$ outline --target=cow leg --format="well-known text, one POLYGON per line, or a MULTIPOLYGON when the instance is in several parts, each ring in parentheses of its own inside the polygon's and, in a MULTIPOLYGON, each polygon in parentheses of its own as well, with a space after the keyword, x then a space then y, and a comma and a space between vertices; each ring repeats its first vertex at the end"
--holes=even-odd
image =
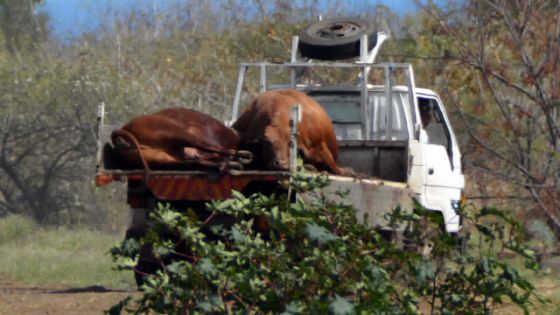
POLYGON ((198 149, 190 147, 184 147, 183 150, 183 158, 186 160, 195 160, 200 159, 200 154, 198 149))
MULTIPOLYGON (((146 148, 142 148, 141 153, 144 159, 149 166, 158 165, 179 165, 180 161, 177 157, 165 151, 160 149, 146 148)), ((131 149, 123 149, 118 151, 119 156, 128 164, 136 166, 141 166, 141 162, 140 153, 135 149, 129 148, 131 149)))
POLYGON ((212 152, 207 152, 203 150, 197 148, 191 147, 185 147, 182 149, 183 155, 183 165, 188 166, 201 166, 206 168, 217 169, 223 172, 230 169, 240 170, 243 169, 243 164, 239 162, 232 160, 233 157, 235 157, 235 151, 229 152, 228 157, 221 154, 212 152))
POLYGON ((218 164, 225 159, 219 154, 211 152, 207 152, 195 147, 183 147, 182 150, 183 155, 182 156, 183 163, 190 165, 194 165, 199 164, 204 166, 208 166, 210 167, 218 164))
POLYGON ((346 172, 337 165, 333 156, 328 148, 328 146, 323 142, 319 148, 313 148, 309 149, 307 148, 303 148, 304 157, 304 161, 320 169, 325 170, 336 175, 346 175, 346 172))

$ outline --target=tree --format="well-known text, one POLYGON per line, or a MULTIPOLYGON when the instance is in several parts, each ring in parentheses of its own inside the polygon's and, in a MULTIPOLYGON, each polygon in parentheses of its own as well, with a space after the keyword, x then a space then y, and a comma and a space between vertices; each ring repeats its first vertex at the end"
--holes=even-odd
POLYGON ((47 26, 48 16, 44 13, 36 13, 36 6, 42 2, 42 0, 0 0, 0 29, 4 35, 5 48, 13 55, 18 51, 24 49, 33 49, 42 40, 46 38, 47 34, 47 26))
POLYGON ((0 215, 11 213, 29 214, 39 223, 49 222, 54 223, 77 221, 73 218, 81 207, 77 197, 80 186, 87 183, 84 176, 92 166, 90 158, 93 154, 94 142, 90 121, 94 120, 93 111, 89 114, 89 107, 75 99, 74 94, 92 88, 83 82, 73 69, 51 61, 45 60, 40 68, 5 62, 0 65, 0 78, 2 93, 2 102, 0 128, 0 215), (64 221, 60 216, 67 217, 64 221))
POLYGON ((465 139, 469 142, 465 151, 465 162, 470 169, 475 191, 480 192, 479 197, 510 201, 518 207, 536 211, 544 216, 554 229, 560 232, 560 35, 560 6, 558 2, 549 0, 527 1, 471 0, 463 2, 461 7, 451 6, 444 10, 428 3, 420 2, 427 14, 423 21, 425 28, 417 37, 418 45, 428 50, 434 58, 429 62, 436 74, 432 76, 435 82, 444 88, 448 102, 452 103, 459 121, 463 121, 465 139))

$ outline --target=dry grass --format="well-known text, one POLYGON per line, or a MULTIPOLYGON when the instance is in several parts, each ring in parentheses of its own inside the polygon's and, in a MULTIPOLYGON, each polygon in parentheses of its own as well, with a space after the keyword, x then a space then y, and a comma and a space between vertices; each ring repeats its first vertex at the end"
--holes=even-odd
POLYGON ((102 232, 89 230, 85 228, 40 228, 30 220, 19 216, 12 216, 0 220, 0 273, 10 278, 23 283, 33 285, 79 286, 100 285, 118 288, 125 288, 134 287, 133 276, 129 273, 112 270, 113 264, 108 251, 112 245, 123 239, 123 235, 110 235, 102 232))

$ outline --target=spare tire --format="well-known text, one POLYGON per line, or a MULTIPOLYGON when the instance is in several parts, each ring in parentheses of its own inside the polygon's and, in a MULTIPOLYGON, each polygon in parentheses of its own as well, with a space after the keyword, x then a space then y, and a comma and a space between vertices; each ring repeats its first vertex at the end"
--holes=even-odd
POLYGON ((315 59, 326 60, 336 60, 352 58, 360 55, 360 38, 365 34, 368 38, 368 51, 372 49, 376 44, 377 40, 377 35, 374 23, 360 18, 336 18, 313 22, 307 25, 299 34, 299 43, 298 48, 302 56, 315 59))

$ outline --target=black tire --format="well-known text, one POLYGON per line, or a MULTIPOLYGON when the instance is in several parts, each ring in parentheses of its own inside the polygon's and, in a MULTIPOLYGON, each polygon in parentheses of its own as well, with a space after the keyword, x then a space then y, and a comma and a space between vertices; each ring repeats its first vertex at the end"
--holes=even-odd
MULTIPOLYGON (((134 275, 136 283, 139 289, 143 285, 145 277, 154 273, 161 268, 156 262, 155 256, 153 258, 152 250, 151 246, 147 245, 143 245, 140 250, 138 262, 134 269, 134 275)), ((125 239, 134 239, 139 241, 146 235, 147 231, 145 228, 132 227, 127 230, 125 235, 125 239)))
POLYGON ((338 60, 356 57, 360 56, 360 38, 365 34, 368 38, 368 51, 372 49, 377 43, 377 35, 374 23, 360 18, 336 18, 313 22, 307 25, 299 34, 299 50, 302 56, 314 59, 325 60, 338 60))
POLYGON ((161 270, 161 266, 145 260, 144 261, 142 256, 139 260, 134 270, 134 276, 138 289, 141 289, 144 283, 145 278, 156 273, 159 270, 161 270))

